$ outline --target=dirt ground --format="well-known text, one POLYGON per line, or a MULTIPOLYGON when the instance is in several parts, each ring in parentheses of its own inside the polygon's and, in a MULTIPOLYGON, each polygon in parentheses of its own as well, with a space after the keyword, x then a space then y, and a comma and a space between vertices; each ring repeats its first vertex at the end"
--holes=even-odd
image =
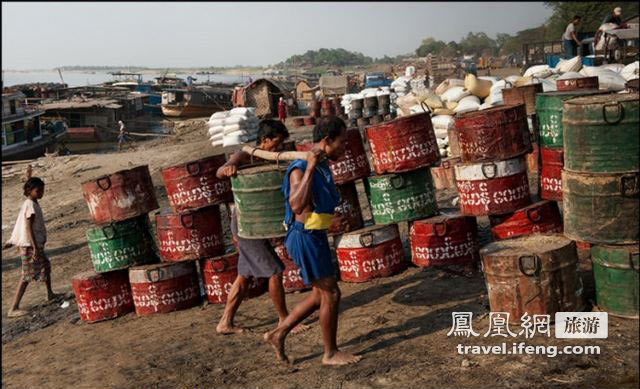
MULTIPOLYGON (((13 248, 2 251, 2 388, 311 388, 382 388, 403 387, 456 388, 535 387, 558 388, 634 388, 638 386, 638 321, 609 317, 609 338, 591 341, 556 339, 537 336, 532 339, 487 337, 489 308, 485 283, 481 273, 469 278, 456 269, 420 269, 413 267, 396 276, 360 284, 339 283, 342 291, 338 339, 341 349, 364 356, 360 364, 343 367, 325 367, 320 364, 322 345, 317 315, 308 319, 311 330, 289 337, 286 348, 294 363, 289 366, 275 362, 272 349, 262 342, 262 334, 274 326, 277 318, 267 295, 244 302, 237 316, 237 323, 249 329, 244 335, 218 336, 214 328, 222 312, 222 306, 205 304, 193 309, 141 318, 132 313, 117 319, 89 325, 79 320, 71 286, 73 275, 92 268, 84 233, 91 225, 87 208, 82 199, 80 183, 103 174, 142 164, 149 164, 161 207, 168 204, 159 173, 159 168, 219 153, 208 144, 202 124, 176 128, 180 136, 136 144, 136 150, 78 156, 41 158, 34 169, 34 174, 43 178, 48 186, 42 203, 49 235, 47 252, 51 259, 54 291, 67 293, 68 308, 61 308, 62 301, 46 304, 44 285, 29 285, 21 306, 31 312, 27 318, 10 319, 6 317, 20 274, 20 261, 13 248), (601 347, 601 355, 560 355, 555 358, 539 355, 458 355, 456 345, 500 345, 523 341, 530 345, 596 345, 601 347), (452 312, 473 312, 473 329, 482 336, 469 338, 446 336, 452 325, 452 312)), ((22 199, 19 174, 10 177, 12 170, 3 169, 2 196, 2 240, 7 241, 22 199)), ((586 302, 594 301, 593 281, 589 271, 582 268, 586 302)), ((455 192, 449 190, 437 192, 440 208, 451 208, 455 192)), ((489 240, 486 218, 479 218, 482 242, 489 240)), ((305 296, 303 292, 286 295, 289 308, 305 296)), ((309 132, 294 131, 294 138, 309 136, 309 132)), ((362 197, 365 218, 370 214, 362 197)), ((400 228, 406 236, 407 225, 403 223, 400 228)), ((521 328, 512 324, 511 329, 515 331, 521 328)))

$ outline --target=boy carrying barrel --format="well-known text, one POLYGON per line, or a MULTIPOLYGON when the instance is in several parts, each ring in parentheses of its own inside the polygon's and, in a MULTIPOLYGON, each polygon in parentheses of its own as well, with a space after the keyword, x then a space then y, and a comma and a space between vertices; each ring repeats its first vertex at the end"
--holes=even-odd
MULTIPOLYGON (((216 330, 219 334, 227 334, 242 333, 243 329, 234 325, 234 317, 242 301, 246 295, 249 285, 249 277, 264 278, 269 278, 269 293, 278 314, 280 324, 288 314, 286 306, 282 275, 285 267, 278 257, 269 239, 244 239, 238 236, 237 218, 235 206, 232 210, 231 230, 238 247, 239 254, 238 265, 238 275, 229 293, 224 311, 216 330)), ((258 148, 267 151, 279 151, 283 143, 289 136, 288 130, 282 122, 275 120, 264 120, 260 122, 256 143, 258 148)), ((230 157, 228 161, 217 170, 217 178, 234 177, 240 167, 251 163, 251 155, 242 151, 238 151, 230 157)), ((305 326, 299 326, 299 330, 305 329, 305 326)))
POLYGON ((265 334, 264 338, 274 349, 278 358, 283 361, 289 362, 284 349, 285 338, 292 329, 319 308, 320 312, 319 317, 324 346, 323 365, 344 365, 358 362, 361 358, 338 350, 336 341, 338 318, 338 310, 341 293, 336 280, 327 234, 335 208, 339 203, 340 197, 325 158, 335 160, 344 154, 346 139, 346 125, 341 119, 334 117, 321 118, 314 128, 313 135, 314 145, 307 159, 293 161, 286 172, 282 190, 285 198, 285 222, 289 228, 284 242, 289 255, 300 269, 305 285, 312 285, 312 292, 301 302, 295 308, 277 328, 265 334))

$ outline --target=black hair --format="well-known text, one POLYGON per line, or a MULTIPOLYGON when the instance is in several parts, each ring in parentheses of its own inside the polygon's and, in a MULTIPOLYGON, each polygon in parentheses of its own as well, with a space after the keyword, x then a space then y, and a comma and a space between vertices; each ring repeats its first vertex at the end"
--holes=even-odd
POLYGON ((331 140, 333 140, 339 136, 346 129, 346 125, 343 120, 335 116, 330 116, 326 117, 322 117, 316 124, 313 130, 313 142, 315 143, 320 142, 323 138, 327 137, 331 140))
POLYGON ((24 192, 24 196, 29 196, 30 193, 33 189, 38 188, 44 188, 45 185, 44 181, 37 177, 30 177, 25 183, 23 187, 24 192))
POLYGON ((581 16, 579 15, 575 15, 572 20, 581 20, 581 16))
POLYGON ((277 120, 270 119, 261 120, 258 126, 259 128, 257 135, 256 144, 259 147, 264 138, 273 139, 281 135, 285 139, 289 139, 289 133, 285 125, 281 121, 277 120))

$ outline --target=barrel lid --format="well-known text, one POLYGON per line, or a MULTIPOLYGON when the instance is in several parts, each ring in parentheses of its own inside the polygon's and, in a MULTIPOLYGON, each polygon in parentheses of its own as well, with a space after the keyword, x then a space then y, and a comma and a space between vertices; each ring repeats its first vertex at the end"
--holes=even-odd
POLYGON ((260 163, 249 165, 238 170, 237 175, 247 175, 251 174, 271 172, 275 171, 279 171, 283 172, 287 170, 288 165, 288 161, 281 161, 284 163, 279 165, 270 163, 264 164, 265 163, 260 163))
POLYGON ((400 237, 399 236, 398 226, 394 224, 383 226, 377 226, 379 225, 370 226, 354 231, 346 233, 336 239, 337 241, 337 247, 347 249, 372 247, 400 237))
POLYGON ((225 153, 219 153, 221 154, 216 154, 212 156, 207 157, 191 161, 175 165, 169 166, 168 166, 161 168, 162 171, 177 168, 184 168, 188 165, 189 165, 211 161, 215 161, 219 159, 222 159, 222 163, 226 162, 226 157, 225 153))
POLYGON ((564 91, 552 91, 548 92, 538 93, 537 96, 550 97, 564 97, 581 96, 585 96, 601 94, 611 94, 607 91, 602 91, 598 89, 576 89, 578 90, 564 91))
POLYGON ((603 104, 615 102, 629 102, 636 101, 640 100, 640 96, 637 92, 635 93, 613 93, 599 94, 591 96, 581 97, 569 100, 565 102, 565 104, 576 105, 603 104))
POLYGON ((455 176, 457 181, 472 181, 506 177, 521 173, 526 171, 526 162, 523 156, 519 156, 514 158, 501 161, 459 164, 454 165, 455 176))
POLYGON ((127 169, 119 170, 115 172, 104 174, 106 175, 101 175, 81 182, 81 185, 94 182, 101 178, 106 177, 111 177, 115 175, 121 174, 132 171, 140 169, 146 169, 147 173, 149 171, 148 166, 149 165, 141 165, 131 168, 132 169, 127 169))
POLYGON ((560 249, 572 243, 571 240, 559 234, 547 234, 549 235, 540 234, 511 239, 502 240, 491 243, 483 247, 480 251, 480 255, 503 256, 517 256, 535 254, 544 254, 554 250, 560 249))
POLYGON ((133 267, 129 269, 129 278, 131 283, 142 283, 157 282, 175 278, 196 272, 194 261, 182 261, 180 262, 167 262, 133 267))

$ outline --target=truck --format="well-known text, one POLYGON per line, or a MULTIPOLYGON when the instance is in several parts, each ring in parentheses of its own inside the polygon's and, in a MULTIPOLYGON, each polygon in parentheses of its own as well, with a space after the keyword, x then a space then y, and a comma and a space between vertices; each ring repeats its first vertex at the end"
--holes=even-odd
POLYGON ((384 73, 367 73, 365 76, 365 83, 364 88, 366 89, 368 88, 389 87, 393 81, 385 77, 384 73))

